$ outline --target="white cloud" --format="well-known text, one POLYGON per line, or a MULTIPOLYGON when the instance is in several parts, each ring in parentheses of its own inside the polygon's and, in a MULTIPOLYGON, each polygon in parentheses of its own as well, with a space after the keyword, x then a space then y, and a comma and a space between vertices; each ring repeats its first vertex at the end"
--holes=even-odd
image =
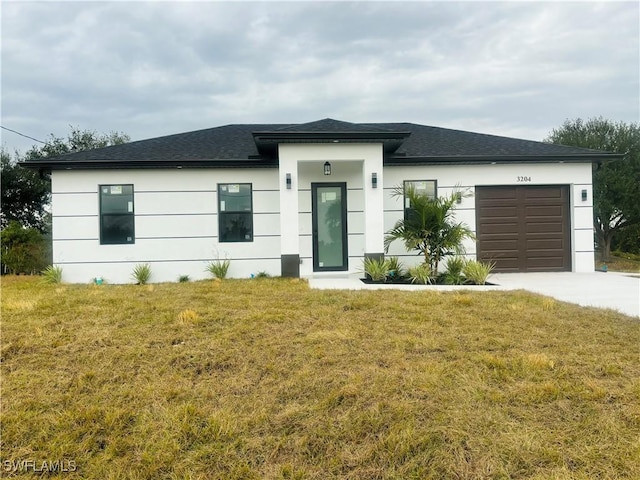
MULTIPOLYGON (((305 2, 227 3, 223 2, 95 3, 58 2, 38 3, 4 2, 2 13, 2 124, 35 137, 68 134, 69 124, 99 131, 121 130, 138 139, 237 122, 303 122, 329 116, 348 121, 406 121, 536 139, 540 139, 567 118, 599 116, 626 121, 639 120, 639 7, 637 3, 519 2, 490 3, 418 2, 305 2)), ((32 142, 3 131, 3 145, 25 150, 32 142)))

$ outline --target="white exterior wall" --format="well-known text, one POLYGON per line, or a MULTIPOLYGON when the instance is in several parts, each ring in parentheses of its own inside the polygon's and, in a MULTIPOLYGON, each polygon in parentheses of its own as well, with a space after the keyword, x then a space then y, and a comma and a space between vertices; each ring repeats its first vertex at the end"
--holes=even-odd
POLYGON ((280 197, 281 210, 282 254, 300 255, 300 276, 313 275, 312 233, 311 183, 326 183, 347 182, 348 272, 355 273, 361 271, 364 254, 383 253, 384 226, 382 213, 384 201, 383 181, 384 181, 382 144, 335 143, 337 144, 280 144, 279 149, 280 181, 281 189, 280 197), (331 163, 333 173, 329 176, 325 176, 323 166, 326 161, 331 163), (375 172, 378 178, 378 188, 371 188, 371 175, 375 172), (292 174, 292 189, 286 190, 286 173, 292 174))
POLYGON ((229 277, 249 277, 251 273, 265 271, 272 275, 280 275, 280 223, 277 169, 165 169, 150 170, 53 171, 52 176, 53 253, 53 262, 63 268, 63 280, 67 282, 85 283, 100 275, 108 283, 132 283, 131 272, 136 264, 147 263, 151 264, 153 282, 176 281, 180 275, 189 275, 191 279, 210 278, 204 268, 211 260, 231 258, 229 277), (100 245, 99 232, 99 200, 98 187, 102 184, 134 184, 135 244, 119 245, 100 245), (254 242, 218 243, 217 183, 252 183, 254 242))
MULTIPOLYGON (((594 270, 592 179, 591 167, 590 163, 570 164, 555 164, 472 165, 448 166, 389 167, 385 168, 385 181, 384 230, 389 230, 403 215, 402 198, 391 198, 392 188, 402 184, 404 180, 437 180, 437 196, 446 196, 456 189, 466 190, 473 195, 476 186, 521 185, 525 186, 544 185, 569 185, 570 199, 572 270, 578 272, 590 272, 594 270), (587 189, 587 200, 582 202, 581 193, 583 189, 587 189), (519 182, 518 177, 531 178, 531 181, 519 182)), ((466 197, 456 208, 456 218, 464 222, 475 232, 476 228, 475 207, 475 196, 466 197)), ((399 240, 390 246, 389 255, 401 257, 405 265, 412 265, 421 261, 415 254, 406 252, 404 246, 399 240)), ((468 258, 476 258, 476 246, 474 241, 467 241, 465 245, 468 258)))
MULTIPOLYGON (((191 279, 210 278, 204 266, 217 258, 231 258, 229 277, 246 278, 261 271, 274 275, 281 275, 281 254, 300 255, 300 276, 313 275, 312 241, 311 182, 347 182, 348 272, 361 272, 363 255, 382 253, 384 234, 403 216, 402 199, 391 197, 392 189, 406 180, 437 180, 437 195, 446 195, 456 188, 473 191, 476 186, 509 185, 570 185, 570 193, 572 270, 579 272, 594 271, 591 164, 538 164, 387 167, 382 171, 382 146, 378 144, 288 144, 280 146, 280 169, 197 169, 58 171, 52 172, 53 261, 63 268, 63 281, 86 284, 98 275, 110 283, 132 283, 131 272, 136 263, 151 263, 153 281, 176 281, 180 275, 189 275, 191 279), (99 245, 99 198, 98 187, 102 184, 134 184, 135 245, 99 245), (254 242, 218 243, 217 183, 252 183, 254 242), (324 161, 332 163, 332 176, 323 176, 324 161), (372 188, 370 175, 377 172, 378 188, 372 188), (286 190, 286 173, 292 174, 292 189, 286 190), (518 177, 531 177, 531 182, 518 182, 518 177), (587 190, 587 201, 581 199, 582 189, 587 190)), ((458 218, 475 231, 475 197, 463 198, 456 209, 458 218)), ((421 260, 413 252, 406 252, 401 242, 395 242, 388 254, 400 256, 405 264, 411 265, 421 260)), ((475 242, 467 242, 467 256, 475 258, 475 242)))

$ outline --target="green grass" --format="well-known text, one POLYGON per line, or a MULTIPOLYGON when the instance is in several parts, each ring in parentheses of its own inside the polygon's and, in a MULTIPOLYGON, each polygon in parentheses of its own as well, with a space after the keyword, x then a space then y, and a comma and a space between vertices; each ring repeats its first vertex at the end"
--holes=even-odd
MULTIPOLYGON (((606 263, 609 270, 613 271, 635 273, 640 273, 640 255, 620 252, 616 252, 611 254, 610 260, 606 263)), ((596 261, 595 269, 600 270, 603 263, 598 255, 596 261)))
POLYGON ((78 470, 58 476, 66 479, 155 478, 228 479, 264 478, 433 479, 640 479, 640 322, 612 311, 578 307, 524 292, 489 292, 311 291, 304 281, 279 279, 210 281, 147 285, 46 285, 31 277, 2 277, 2 460, 73 460, 78 470))

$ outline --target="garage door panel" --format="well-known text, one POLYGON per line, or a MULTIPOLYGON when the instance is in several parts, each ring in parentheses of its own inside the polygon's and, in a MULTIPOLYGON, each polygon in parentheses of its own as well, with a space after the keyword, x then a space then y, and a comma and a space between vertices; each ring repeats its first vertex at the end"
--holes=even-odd
POLYGON ((526 245, 527 251, 546 250, 557 250, 562 249, 563 245, 562 239, 551 239, 545 238, 543 239, 531 239, 527 240, 526 245))
POLYGON ((559 271, 570 270, 570 225, 568 199, 568 186, 497 186, 497 187, 476 187, 476 222, 478 241, 478 259, 496 262, 496 271, 559 271))
POLYGON ((556 219, 562 216, 562 205, 550 205, 546 206, 525 206, 525 213, 527 217, 547 217, 556 219))
POLYGON ((503 272, 511 271, 514 272, 520 271, 519 266, 519 261, 517 257, 510 257, 494 256, 496 257, 486 259, 485 261, 491 262, 495 264, 496 266, 500 265, 500 271, 503 272))
POLYGON ((496 187, 491 189, 485 189, 477 192, 477 198, 480 200, 488 199, 486 200, 499 199, 516 199, 516 193, 513 189, 509 188, 500 188, 496 187))
POLYGON ((517 207, 513 206, 505 206, 495 207, 487 206, 485 210, 485 215, 487 219, 494 218, 501 218, 505 217, 512 218, 516 218, 518 215, 517 207))
POLYGON ((562 258, 562 256, 558 254, 558 249, 549 250, 551 249, 543 249, 541 250, 531 250, 527 252, 527 257, 529 262, 535 259, 543 259, 562 258))
POLYGON ((531 270, 540 271, 557 271, 563 268, 564 260, 562 256, 556 256, 554 257, 548 256, 544 257, 533 257, 529 258, 529 265, 531 270))
POLYGON ((563 225, 556 222, 552 223, 550 222, 534 222, 526 224, 526 233, 536 234, 539 233, 562 233, 564 230, 563 225))
POLYGON ((516 223, 507 223, 499 224, 495 224, 485 225, 481 225, 477 230, 478 234, 481 235, 507 234, 512 234, 517 235, 518 230, 516 223))
POLYGON ((518 252, 518 239, 506 240, 502 239, 500 240, 486 240, 484 246, 485 250, 493 252, 498 251, 507 251, 518 252))
POLYGON ((559 187, 554 186, 546 187, 539 187, 520 187, 524 189, 524 198, 528 200, 531 199, 541 199, 547 201, 553 199, 561 199, 564 197, 562 189, 559 187))

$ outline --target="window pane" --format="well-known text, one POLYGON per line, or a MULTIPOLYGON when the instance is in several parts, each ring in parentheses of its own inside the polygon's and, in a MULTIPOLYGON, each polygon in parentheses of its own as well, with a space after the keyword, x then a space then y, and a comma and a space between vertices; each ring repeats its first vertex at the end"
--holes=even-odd
POLYGON ((221 184, 219 187, 219 206, 221 212, 252 212, 251 184, 221 184))
POLYGON ((100 199, 100 244, 124 244, 135 243, 134 230, 134 202, 133 185, 130 184, 126 185, 99 185, 100 199))
POLYGON ((410 186, 412 186, 418 194, 427 195, 429 198, 434 199, 436 195, 436 183, 433 179, 428 181, 409 181, 405 182, 405 190, 410 186))
POLYGON ((134 216, 126 214, 127 215, 101 215, 101 244, 119 244, 134 243, 134 216))
MULTIPOLYGON (((428 198, 432 199, 436 198, 436 180, 425 180, 423 181, 405 181, 404 184, 405 193, 409 188, 413 187, 416 193, 420 195, 427 195, 428 198)), ((409 198, 405 194, 404 201, 404 218, 408 219, 411 212, 411 206, 409 198)))
POLYGON ((120 213, 133 213, 133 185, 103 185, 101 188, 101 214, 120 213))
POLYGON ((252 213, 220 213, 219 215, 219 240, 222 242, 244 242, 253 240, 252 221, 252 213))

